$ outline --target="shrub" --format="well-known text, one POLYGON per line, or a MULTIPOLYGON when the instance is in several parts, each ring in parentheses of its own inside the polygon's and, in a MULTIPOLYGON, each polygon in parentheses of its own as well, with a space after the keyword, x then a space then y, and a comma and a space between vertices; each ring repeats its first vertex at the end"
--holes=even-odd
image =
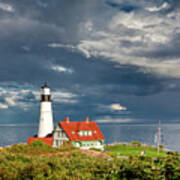
POLYGON ((26 157, 26 155, 14 154, 0 154, 0 179, 4 180, 23 179, 40 179, 38 180, 55 179, 61 180, 68 179, 112 179, 116 180, 121 179, 145 179, 149 180, 158 179, 156 180, 165 179, 180 179, 180 160, 179 156, 169 156, 166 158, 159 158, 158 161, 154 161, 150 158, 144 157, 132 157, 128 159, 119 159, 115 158, 110 161, 104 159, 94 158, 82 154, 80 153, 74 152, 70 155, 65 157, 54 156, 56 157, 49 157, 45 156, 41 157, 35 156, 30 157, 26 157))
MULTIPOLYGON (((3 148, 7 150, 0 152, 0 180, 31 179, 48 180, 53 179, 53 180, 88 179, 111 179, 115 180, 124 179, 145 179, 150 180, 157 179, 155 180, 168 179, 180 179, 180 158, 179 154, 173 153, 171 155, 164 157, 159 157, 155 159, 150 157, 142 156, 144 157, 131 156, 127 159, 122 159, 115 156, 109 160, 108 158, 104 159, 99 157, 93 157, 83 154, 79 151, 74 151, 67 153, 63 156, 64 155, 55 154, 55 156, 38 156, 37 157, 38 153, 44 152, 48 153, 61 151, 61 148, 53 148, 41 142, 36 142, 31 146, 24 145, 22 144, 13 146, 9 148, 3 148), (27 153, 21 153, 24 152, 29 152, 27 153), (31 156, 26 156, 30 154, 31 156), (33 156, 34 154, 37 156, 33 156)), ((67 148, 67 145, 62 148, 67 148)), ((114 150, 118 151, 117 149, 114 150)))
POLYGON ((159 145, 159 147, 161 150, 165 148, 164 147, 163 145, 159 145))
POLYGON ((50 145, 45 143, 40 139, 41 140, 36 140, 32 141, 31 146, 30 144, 31 148, 41 148, 42 150, 42 148, 46 149, 50 149, 52 147, 50 145))
POLYGON ((69 141, 64 141, 62 145, 56 149, 58 149, 58 151, 70 151, 75 150, 80 148, 73 146, 71 142, 69 141))
POLYGON ((101 150, 97 148, 91 148, 88 150, 91 150, 101 152, 101 150))
POLYGON ((63 141, 63 143, 61 147, 65 147, 72 148, 73 146, 71 142, 72 141, 63 141))
POLYGON ((131 144, 138 147, 141 147, 142 145, 140 142, 136 141, 132 141, 131 144))
POLYGON ((25 153, 29 152, 29 148, 28 145, 24 144, 16 144, 10 147, 11 148, 6 148, 6 151, 14 153, 25 153))

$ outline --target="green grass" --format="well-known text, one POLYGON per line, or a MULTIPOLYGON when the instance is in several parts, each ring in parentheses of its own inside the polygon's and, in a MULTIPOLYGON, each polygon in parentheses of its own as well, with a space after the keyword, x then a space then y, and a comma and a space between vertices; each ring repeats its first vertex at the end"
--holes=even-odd
MULTIPOLYGON (((110 151, 107 153, 114 156, 140 156, 141 152, 144 151, 146 152, 145 156, 150 157, 156 157, 158 156, 157 151, 157 149, 152 147, 142 147, 144 146, 139 147, 134 145, 128 145, 118 144, 120 145, 105 146, 105 150, 106 150, 110 151)), ((168 154, 162 151, 160 151, 159 156, 160 157, 166 157, 167 155, 168 154)))

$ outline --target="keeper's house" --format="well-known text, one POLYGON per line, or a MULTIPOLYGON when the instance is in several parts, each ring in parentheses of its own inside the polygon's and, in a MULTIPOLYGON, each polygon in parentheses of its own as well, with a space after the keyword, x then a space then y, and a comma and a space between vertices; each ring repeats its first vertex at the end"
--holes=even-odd
POLYGON ((53 133, 53 146, 56 147, 60 146, 62 145, 64 141, 71 141, 72 143, 75 147, 79 147, 83 149, 97 148, 102 150, 104 147, 104 137, 96 123, 97 122, 90 122, 88 118, 83 122, 70 122, 68 116, 67 118, 66 116, 65 121, 60 121, 56 126, 53 133))

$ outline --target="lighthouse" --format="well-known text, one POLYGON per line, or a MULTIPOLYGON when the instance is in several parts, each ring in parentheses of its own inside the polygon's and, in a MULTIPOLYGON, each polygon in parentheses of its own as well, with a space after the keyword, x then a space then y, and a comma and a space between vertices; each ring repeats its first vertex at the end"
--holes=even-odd
POLYGON ((73 146, 78 147, 83 149, 96 148, 103 150, 104 146, 104 137, 96 123, 96 122, 89 121, 89 120, 88 116, 84 122, 80 121, 76 121, 70 122, 69 118, 67 117, 66 116, 65 121, 59 121, 54 130, 53 121, 52 109, 51 94, 50 89, 47 85, 46 82, 41 88, 40 114, 39 125, 38 135, 33 137, 29 137, 27 141, 27 145, 31 145, 33 141, 39 140, 49 145, 54 147, 58 147, 64 143, 64 142, 69 141, 73 146))
POLYGON ((52 105, 51 98, 51 94, 50 89, 47 85, 46 82, 41 88, 41 93, 40 110, 40 115, 39 124, 38 137, 43 138, 41 137, 45 137, 49 134, 51 134, 54 128, 53 123, 52 105))

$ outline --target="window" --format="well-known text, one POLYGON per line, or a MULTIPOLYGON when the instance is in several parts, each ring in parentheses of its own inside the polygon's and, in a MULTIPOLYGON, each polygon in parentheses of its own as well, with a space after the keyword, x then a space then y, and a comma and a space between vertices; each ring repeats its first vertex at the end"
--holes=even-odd
POLYGON ((76 147, 80 147, 80 146, 79 142, 76 142, 76 147))
POLYGON ((84 135, 87 136, 88 134, 88 132, 86 131, 84 131, 84 135))
POLYGON ((62 137, 66 137, 66 133, 64 132, 62 132, 62 137))
POLYGON ((101 145, 101 142, 99 141, 98 140, 97 145, 101 145))
POLYGON ((91 136, 92 135, 92 131, 88 131, 88 135, 91 136))
POLYGON ((79 131, 79 135, 82 136, 83 134, 83 132, 81 131, 79 131))
POLYGON ((60 133, 62 132, 58 131, 57 132, 57 137, 60 137, 60 133))
POLYGON ((73 132, 72 130, 72 134, 75 134, 74 130, 73 132))
POLYGON ((60 141, 56 140, 56 146, 60 145, 59 144, 58 142, 60 141))
POLYGON ((96 133, 96 130, 93 132, 96 133))

